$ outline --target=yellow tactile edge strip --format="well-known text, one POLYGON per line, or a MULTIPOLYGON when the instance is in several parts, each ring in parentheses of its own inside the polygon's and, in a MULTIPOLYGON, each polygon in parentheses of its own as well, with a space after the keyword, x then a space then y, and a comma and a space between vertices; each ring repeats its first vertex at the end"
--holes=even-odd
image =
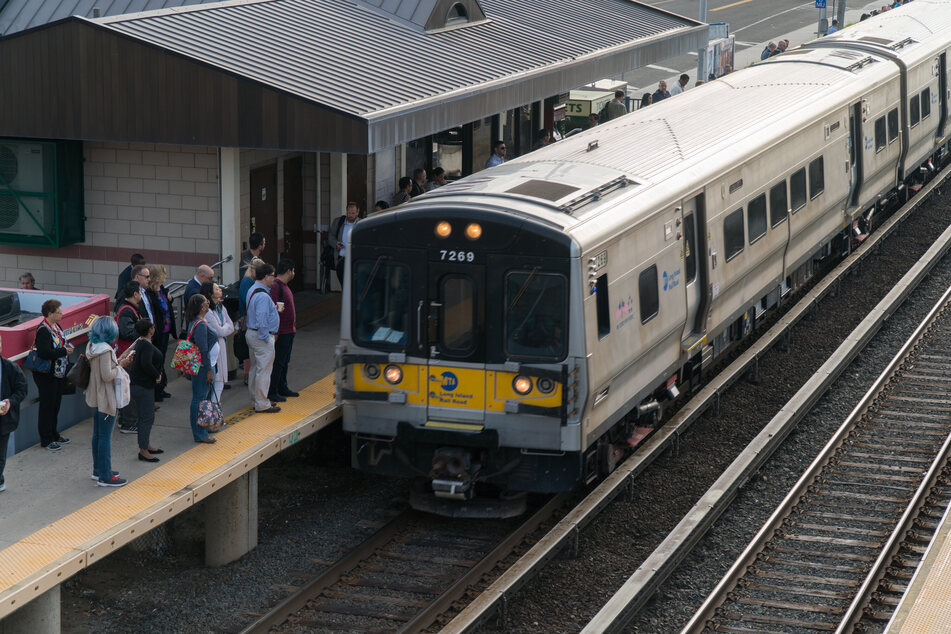
POLYGON ((315 433, 340 416, 334 401, 334 376, 329 375, 305 389, 278 414, 248 414, 245 409, 229 416, 228 421, 238 421, 217 435, 218 442, 212 445, 198 445, 139 478, 0 551, 0 619, 112 552, 215 492, 303 438, 315 433))

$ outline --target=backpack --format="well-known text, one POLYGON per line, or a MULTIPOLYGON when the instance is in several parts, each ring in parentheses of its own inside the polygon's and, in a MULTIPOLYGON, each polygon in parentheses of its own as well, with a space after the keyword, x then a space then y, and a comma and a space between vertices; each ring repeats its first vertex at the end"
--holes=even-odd
POLYGON ((598 120, 600 124, 606 121, 610 120, 610 115, 609 106, 612 101, 608 101, 603 107, 598 114, 598 120))
POLYGON ((183 374, 194 377, 200 372, 202 362, 201 353, 199 347, 190 340, 198 321, 197 318, 194 322, 185 339, 180 340, 173 356, 172 365, 173 369, 180 371, 183 374))

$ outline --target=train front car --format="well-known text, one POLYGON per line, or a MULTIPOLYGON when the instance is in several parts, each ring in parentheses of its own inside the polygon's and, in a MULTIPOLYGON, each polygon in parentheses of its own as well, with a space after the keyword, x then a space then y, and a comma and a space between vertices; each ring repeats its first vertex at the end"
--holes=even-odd
POLYGON ((352 465, 369 473, 418 478, 411 499, 413 507, 445 515, 505 517, 524 512, 526 492, 550 492, 570 489, 582 475, 577 423, 568 430, 577 371, 583 355, 571 349, 570 280, 579 260, 571 240, 559 225, 508 209, 456 203, 435 197, 357 222, 351 235, 337 371, 337 394, 344 413, 344 430, 352 434, 352 465))

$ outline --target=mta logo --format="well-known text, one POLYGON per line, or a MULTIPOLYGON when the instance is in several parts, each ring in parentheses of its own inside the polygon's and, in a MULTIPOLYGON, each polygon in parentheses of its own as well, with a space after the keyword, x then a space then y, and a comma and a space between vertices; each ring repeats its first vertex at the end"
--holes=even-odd
POLYGON ((458 385, 458 380, 457 376, 453 373, 448 371, 441 374, 443 381, 441 387, 446 391, 452 391, 456 389, 458 385))
POLYGON ((662 277, 663 279, 663 290, 666 291, 668 290, 668 283, 669 285, 668 275, 666 271, 663 271, 662 277))

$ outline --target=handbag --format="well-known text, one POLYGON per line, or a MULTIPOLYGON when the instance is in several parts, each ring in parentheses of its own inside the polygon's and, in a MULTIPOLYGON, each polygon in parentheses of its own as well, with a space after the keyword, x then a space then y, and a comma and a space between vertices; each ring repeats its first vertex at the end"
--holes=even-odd
POLYGON ((130 394, 131 381, 129 376, 125 369, 120 366, 116 368, 115 388, 116 408, 120 409, 128 406, 131 401, 131 392, 130 394))
POLYGON ((80 389, 84 390, 88 387, 90 378, 90 366, 88 360, 84 354, 80 354, 75 364, 69 370, 66 375, 67 380, 80 389))
POLYGON ((211 393, 214 400, 208 399, 199 402, 197 422, 199 426, 208 428, 209 431, 219 431, 223 424, 223 416, 216 392, 212 388, 211 393))
POLYGON ((201 353, 197 345, 191 341, 191 337, 196 326, 197 326, 197 318, 188 333, 185 339, 180 340, 173 355, 172 366, 175 369, 188 376, 194 377, 199 373, 202 364, 201 353))
MULTIPOLYGON (((34 335, 34 341, 31 349, 23 363, 23 367, 24 367, 32 372, 49 373, 51 369, 52 365, 51 361, 40 357, 36 349, 35 333, 34 335)), ((37 328, 37 332, 42 327, 46 327, 42 325, 37 328)))

